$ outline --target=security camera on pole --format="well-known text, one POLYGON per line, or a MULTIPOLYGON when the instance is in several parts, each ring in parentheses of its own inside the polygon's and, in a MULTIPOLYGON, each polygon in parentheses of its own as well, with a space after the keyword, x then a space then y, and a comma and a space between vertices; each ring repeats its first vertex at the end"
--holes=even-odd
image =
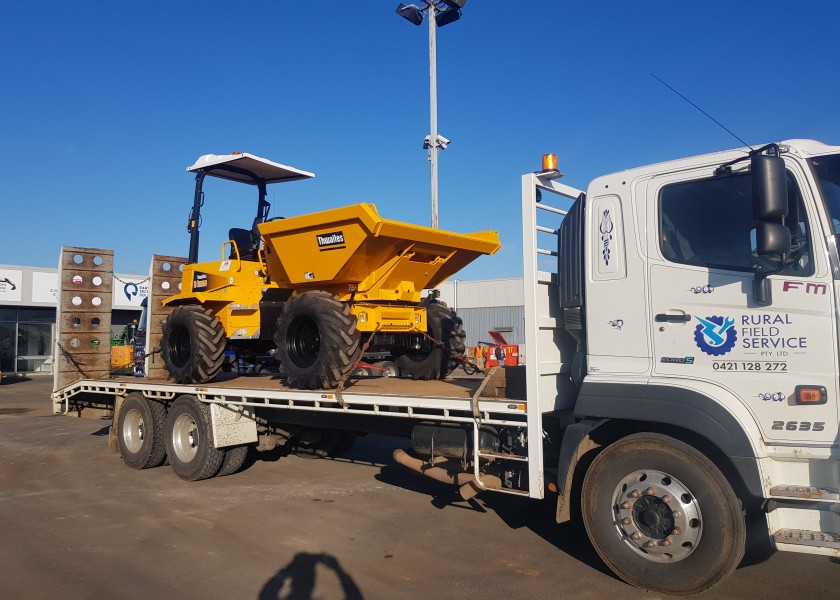
POLYGON ((431 133, 424 139, 424 148, 428 150, 428 156, 431 166, 431 228, 438 228, 438 168, 437 164, 439 149, 446 149, 450 141, 437 133, 437 96, 436 73, 436 28, 444 26, 457 20, 461 17, 461 10, 468 0, 423 0, 423 8, 413 4, 399 4, 396 12, 415 25, 419 26, 423 21, 424 17, 428 16, 429 30, 430 97, 430 125, 431 133))

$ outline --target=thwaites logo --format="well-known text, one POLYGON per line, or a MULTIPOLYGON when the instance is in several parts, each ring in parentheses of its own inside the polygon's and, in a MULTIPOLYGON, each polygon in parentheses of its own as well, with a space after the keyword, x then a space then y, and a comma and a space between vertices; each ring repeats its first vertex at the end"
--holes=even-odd
POLYGON ((208 284, 208 274, 201 272, 195 272, 193 278, 193 291, 199 291, 207 288, 208 284))
POLYGON ((319 249, 331 249, 344 246, 345 244, 345 238, 342 231, 338 231, 334 232, 326 233, 316 235, 317 242, 319 249))

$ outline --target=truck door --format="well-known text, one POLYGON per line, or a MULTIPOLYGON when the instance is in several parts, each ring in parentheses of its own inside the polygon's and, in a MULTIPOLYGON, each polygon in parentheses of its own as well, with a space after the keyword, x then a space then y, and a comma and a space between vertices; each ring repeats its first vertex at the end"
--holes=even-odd
POLYGON ((768 276, 772 283, 772 306, 757 306, 753 300, 753 282, 756 271, 771 271, 775 265, 756 257, 750 174, 745 172, 713 177, 712 168, 658 178, 648 184, 647 215, 649 238, 648 246, 651 317, 655 376, 692 380, 692 386, 717 398, 728 397, 723 391, 731 392, 750 410, 768 442, 809 444, 834 441, 837 434, 837 340, 833 318, 834 290, 824 252, 813 200, 797 165, 788 163, 788 190, 790 210, 786 223, 791 232, 792 249, 782 273, 768 276), (797 402, 800 389, 816 389, 816 401, 806 406, 797 402))

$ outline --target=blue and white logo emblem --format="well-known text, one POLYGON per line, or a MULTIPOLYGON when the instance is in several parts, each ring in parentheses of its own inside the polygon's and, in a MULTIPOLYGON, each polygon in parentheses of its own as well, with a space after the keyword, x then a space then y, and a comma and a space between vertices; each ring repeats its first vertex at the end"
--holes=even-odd
POLYGON ((705 319, 698 316, 695 316, 700 323, 695 329, 694 338, 699 349, 703 352, 710 355, 719 356, 723 355, 731 351, 735 344, 737 339, 737 332, 734 326, 735 322, 731 317, 711 316, 705 319))
POLYGON ((124 293, 127 299, 131 302, 132 297, 136 297, 138 293, 139 289, 137 284, 133 282, 127 282, 124 286, 124 293))

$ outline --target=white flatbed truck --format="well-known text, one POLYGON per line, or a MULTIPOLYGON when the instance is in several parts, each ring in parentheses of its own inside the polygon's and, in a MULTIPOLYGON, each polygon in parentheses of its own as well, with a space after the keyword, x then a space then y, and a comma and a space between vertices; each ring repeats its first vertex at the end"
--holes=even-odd
MULTIPOLYGON (((525 393, 520 397, 484 397, 481 378, 420 381, 363 378, 338 391, 288 390, 277 377, 231 377, 202 386, 176 385, 162 380, 76 375, 73 381, 58 381, 52 397, 56 413, 97 405, 113 408, 116 441, 127 465, 140 469, 168 462, 181 478, 191 480, 227 474, 239 469, 249 446, 267 449, 289 434, 323 453, 341 451, 357 432, 370 431, 410 437, 412 450, 395 452, 396 461, 430 477, 459 485, 465 498, 484 491, 556 500, 558 523, 579 512, 595 549, 614 573, 635 586, 683 596, 709 589, 736 569, 745 551, 747 513, 766 515, 768 536, 776 549, 840 557, 839 317, 840 279, 840 147, 807 140, 793 140, 756 149, 738 149, 633 169, 593 179, 585 193, 562 184, 554 164, 522 177, 522 198, 526 332, 525 393)), ((86 292, 59 302, 59 329, 86 322, 71 311, 85 309, 92 297, 86 292)), ((77 336, 75 345, 62 346, 59 370, 83 372, 87 338, 77 336)), ((71 281, 72 264, 62 258, 62 281, 71 281)), ((77 248, 78 268, 88 265, 87 254, 77 248)))

